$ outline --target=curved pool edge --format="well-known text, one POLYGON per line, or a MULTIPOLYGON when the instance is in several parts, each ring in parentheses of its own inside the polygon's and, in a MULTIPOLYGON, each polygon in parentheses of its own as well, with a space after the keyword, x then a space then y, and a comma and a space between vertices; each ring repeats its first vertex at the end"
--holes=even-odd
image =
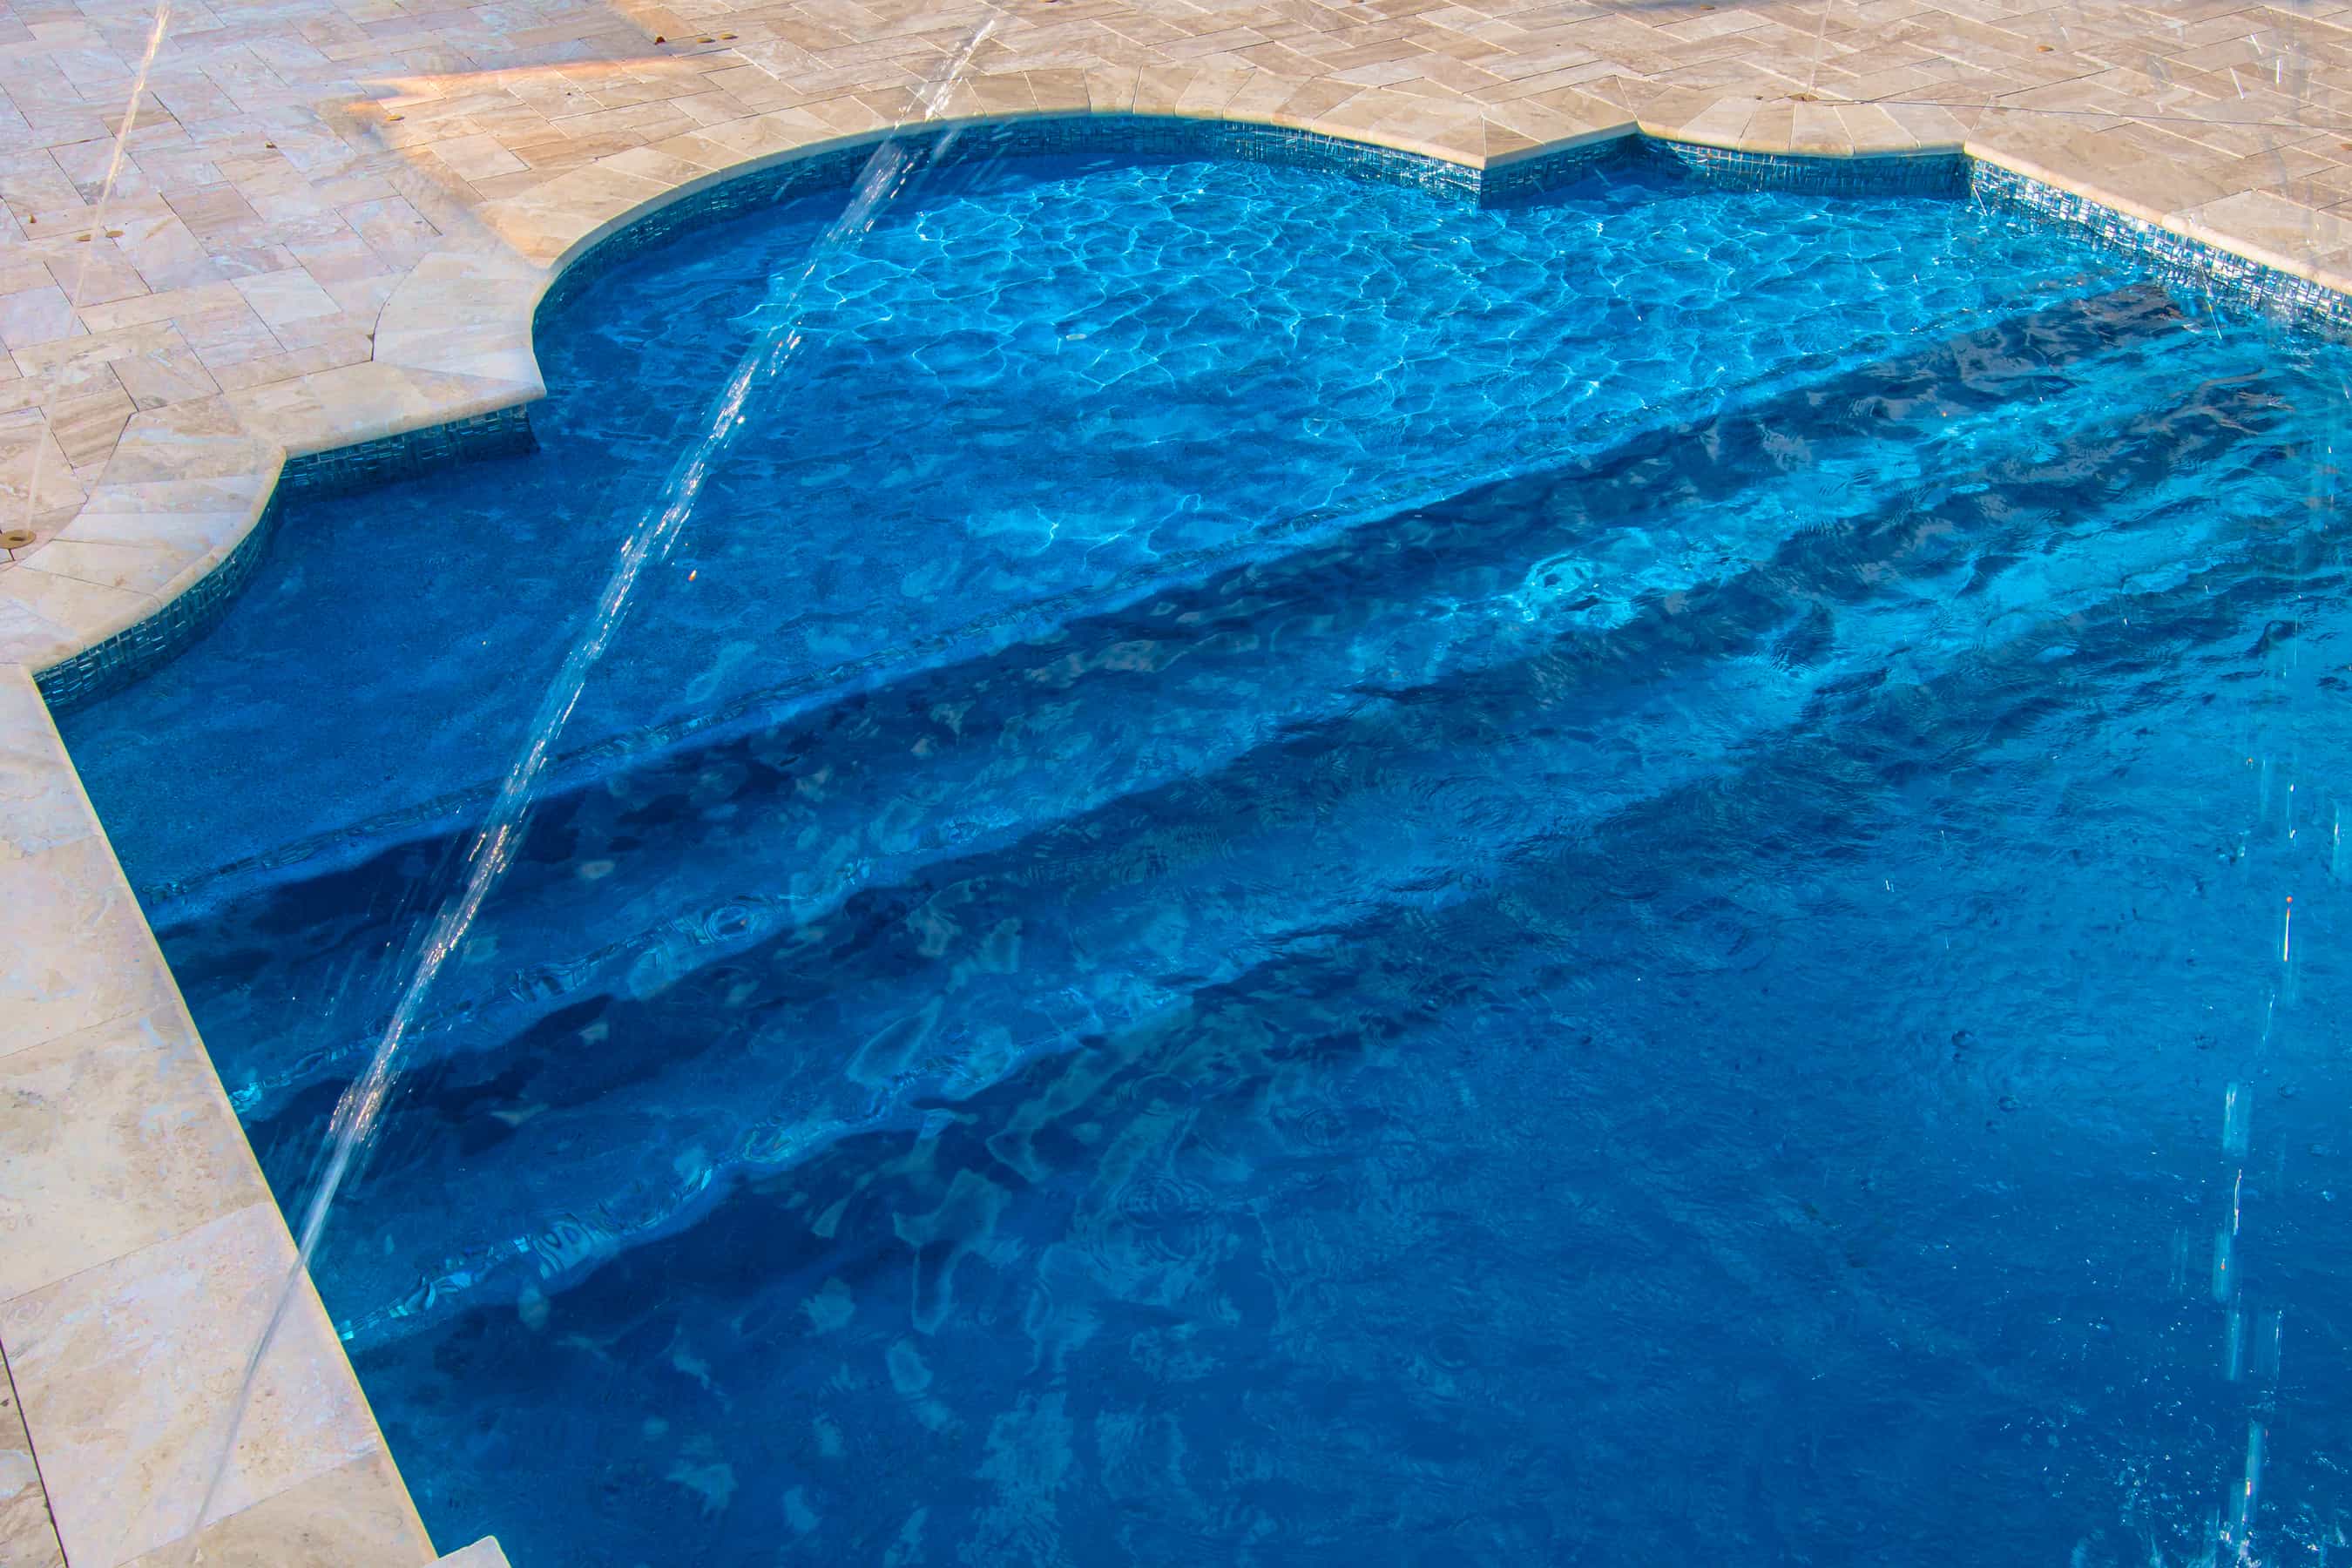
POLYGON ((845 165, 803 188, 845 184, 856 156, 890 135, 1058 127, 1070 147, 1118 147, 1111 126, 1188 127, 1224 155, 1255 157, 1251 133, 1289 140, 1297 153, 1266 159, 1417 181, 1481 203, 1532 195, 1572 178, 1590 161, 1640 145, 1659 149, 1703 177, 1735 184, 1898 191, 1932 188, 1904 169, 1945 165, 1979 195, 2150 258, 2187 281, 2254 308, 2352 330, 2352 224, 2256 187, 2217 196, 2110 134, 2005 124, 1989 134, 1922 140, 1883 109, 1724 97, 1684 116, 1633 117, 1572 91, 1461 114, 1425 99, 1370 88, 1324 115, 1233 102, 1205 112, 1143 98, 1133 73, 1091 71, 1082 92, 1041 93, 1023 77, 1027 102, 1005 103, 996 77, 966 81, 936 120, 885 121, 849 131, 801 109, 746 117, 604 157, 480 209, 481 229, 425 253, 381 307, 370 361, 237 395, 223 394, 136 415, 81 512, 0 577, 0 664, 26 666, 55 701, 70 706, 134 679, 203 633, 257 557, 275 500, 308 471, 351 470, 337 488, 459 457, 528 445, 526 406, 545 395, 533 335, 541 304, 589 258, 616 259, 623 237, 666 237, 655 220, 699 196, 832 157, 845 165), (2167 199, 2173 184, 2201 201, 2167 199))
MULTIPOLYGON (((236 1325, 291 1264, 293 1246, 161 955, 57 734, 50 710, 134 678, 200 635, 265 549, 274 500, 289 485, 348 483, 528 438, 525 407, 543 394, 531 331, 547 291, 604 242, 691 197, 769 169, 867 147, 895 127, 847 129, 789 110, 736 121, 599 160, 483 210, 488 233, 425 254, 383 307, 371 361, 241 395, 222 395, 138 415, 76 520, 0 580, 0 904, 16 916, 0 977, 0 1074, 7 1078, 11 1179, 0 1194, 0 1341, 16 1379, 58 1534, 83 1562, 125 1563, 173 1542, 172 1522, 194 1518, 192 1455, 220 1423, 247 1346, 236 1325), (131 1375, 139 1361, 176 1369, 166 1380, 131 1375)), ((1083 102, 989 103, 990 78, 961 89, 946 122, 959 128, 1118 117, 1265 128, 1428 162, 1475 197, 1513 184, 1531 193, 1579 155, 1654 142, 1725 179, 1831 178, 1888 161, 1943 160, 2010 177, 1995 196, 2285 304, 2344 319, 2352 226, 2257 188, 2168 204, 2162 172, 2089 134, 1922 142, 1889 115, 1819 118, 1811 103, 1719 99, 1679 118, 1631 119, 1594 100, 1489 108, 1472 122, 1403 94, 1357 93, 1328 117, 1229 105, 1208 115, 1142 100, 1133 74, 1093 72, 1083 102)), ((247 1435, 227 1516, 206 1533, 223 1542, 330 1521, 338 1562, 406 1563, 436 1560, 362 1391, 311 1290, 271 1363, 277 1394, 247 1435)), ((482 1542, 449 1560, 481 1568, 504 1560, 482 1542)))

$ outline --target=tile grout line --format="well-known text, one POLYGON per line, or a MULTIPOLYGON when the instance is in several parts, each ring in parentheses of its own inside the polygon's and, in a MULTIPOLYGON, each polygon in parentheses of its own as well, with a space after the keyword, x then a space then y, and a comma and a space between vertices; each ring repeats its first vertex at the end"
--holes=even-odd
POLYGON ((152 1006, 134 1004, 110 1015, 77 1023, 57 1033, 26 1041, 0 1053, 1 1063, 26 1052, 43 1048, 87 1030, 103 1027, 154 1010, 152 1006))

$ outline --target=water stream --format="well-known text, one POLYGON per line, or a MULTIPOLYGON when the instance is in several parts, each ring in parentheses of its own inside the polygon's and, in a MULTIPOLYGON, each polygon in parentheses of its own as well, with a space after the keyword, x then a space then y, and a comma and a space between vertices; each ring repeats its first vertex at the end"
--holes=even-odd
MULTIPOLYGON (((2241 1010, 2230 1049, 2234 1059, 2218 1117, 2220 1160, 2209 1180, 2217 1199, 2209 1280, 2223 1380, 2240 1397, 2214 1414, 2218 1430, 2243 1424, 2243 1470, 2222 1476, 2205 1562, 2250 1565, 2264 1561, 2260 1531, 2263 1481, 2279 1397, 2286 1313, 2246 1289, 2247 1208, 2286 1188, 2286 1150, 2256 1143, 2255 1099, 2278 1091, 2281 1069, 2307 1041, 2324 1049, 2325 1037, 2299 1015, 2294 924, 2296 900, 2309 862, 2298 840, 2319 837, 2319 816, 2329 781, 2304 776, 2298 740, 2309 715, 2311 671, 2304 670, 2305 622, 2299 610, 2284 623, 2250 715, 2251 800, 2241 803, 2239 820, 2213 825, 2237 836, 2236 854, 2252 879, 2267 883, 2277 922, 2274 967, 2233 1001, 2241 1010)), ((2248 110, 2243 114, 2282 192, 2302 195, 2282 150, 2291 137, 2305 135, 2311 65, 2301 39, 2291 33, 2252 31, 2244 39, 2254 59, 2231 74, 2248 110), (2292 101, 2284 121, 2247 93, 2249 79, 2256 89, 2292 101)), ((2323 435, 2306 450, 2308 526, 2295 564, 2297 579, 2315 583, 2331 563, 2324 522, 2335 508, 2335 452, 2341 446, 2344 403, 2340 396, 2327 407, 2323 435)), ((2176 1249, 2194 1259, 2202 1249, 2186 1237, 2176 1249)), ((2162 82, 2168 73, 2151 53, 2149 75, 2162 82)), ((2185 1295, 2197 1291, 2196 1270, 2185 1270, 2185 1295)), ((2276 1278, 2275 1265, 2254 1275, 2264 1285, 2276 1278)), ((2306 216, 2304 238, 2312 251, 2311 222, 2306 216)))
MULTIPOLYGON (((803 342, 803 309, 810 286, 866 235, 924 160, 925 152, 896 133, 876 147, 842 216, 824 232, 800 272, 776 279, 756 319, 758 332, 670 472, 655 506, 642 515, 624 543, 593 612, 540 703, 524 742, 463 858, 461 880, 433 918, 384 1030, 361 1075, 341 1094, 331 1121, 323 1168, 297 1232, 298 1255, 247 1362, 202 1503, 186 1538, 193 1543, 213 1513, 258 1373, 291 1305, 298 1298, 339 1192, 379 1129, 402 1068, 402 1047, 438 980, 513 859, 543 775, 593 670, 609 647, 647 564, 668 554, 687 523, 707 482, 746 424, 753 396, 782 376, 803 342)), ((934 73, 918 95, 914 124, 934 121, 971 58, 998 24, 992 16, 934 73)))
MULTIPOLYGON (((171 23, 174 0, 160 0, 152 20, 143 52, 135 68, 122 119, 113 139, 109 159, 91 212, 90 226, 68 300, 69 312, 78 313, 86 295, 92 258, 108 237, 106 220, 150 75, 171 23)), ((37 438, 26 491, 22 531, 30 536, 37 515, 46 453, 52 442, 37 438)), ((61 352, 39 403, 45 423, 77 355, 61 352)))

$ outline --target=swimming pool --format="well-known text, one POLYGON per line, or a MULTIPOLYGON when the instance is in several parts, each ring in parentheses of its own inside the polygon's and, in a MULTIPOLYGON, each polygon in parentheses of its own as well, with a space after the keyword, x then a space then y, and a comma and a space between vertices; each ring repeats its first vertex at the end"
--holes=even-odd
MULTIPOLYGON (((332 1230, 319 1280, 428 1522, 445 1541, 496 1531, 518 1564, 766 1562, 2190 1562, 2237 1518, 2257 1430, 2262 1552, 2317 1559, 2345 1523, 2340 1118, 2334 789, 2346 756, 2338 525, 2326 496, 2344 355, 2204 313, 2128 261, 1958 201, 1723 190, 1636 163, 1502 212, 1317 171, 1105 156, 942 171, 829 275, 796 377, 747 435, 589 691, 561 784, 421 1037, 415 1090, 332 1230)), ((64 728, 281 1199, 291 1203, 393 987, 392 961, 593 596, 616 540, 746 340, 770 274, 804 257, 837 194, 707 229, 598 276, 543 320, 540 450, 290 510, 254 586, 205 643, 64 728)))

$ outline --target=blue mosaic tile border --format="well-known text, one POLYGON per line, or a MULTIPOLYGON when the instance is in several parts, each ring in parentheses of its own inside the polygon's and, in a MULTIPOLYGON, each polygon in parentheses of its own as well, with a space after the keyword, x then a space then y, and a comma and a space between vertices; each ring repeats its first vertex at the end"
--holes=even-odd
POLYGON ((344 494, 471 458, 527 454, 537 447, 526 405, 519 405, 461 419, 358 444, 289 458, 280 472, 276 495, 301 497, 344 494))
MULTIPOLYGON (((1593 174, 1644 158, 1662 160, 1698 178, 1737 188, 1797 189, 1861 195, 1959 195, 1967 186, 1967 160, 1955 153, 1847 157, 1761 154, 1657 141, 1633 132, 1509 163, 1484 172, 1435 158, 1293 128, 1168 116, 1072 114, 1041 116, 909 134, 914 145, 938 147, 938 163, 951 167, 1016 156, 1077 155, 1130 162, 1213 158, 1318 170, 1423 190, 1443 198, 1492 207, 1520 205, 1593 174)), ((622 227, 573 262, 542 298, 540 311, 551 310, 613 268, 679 236, 795 198, 851 186, 878 142, 870 142, 794 158, 712 184, 622 227)))
POLYGON ((1601 172, 1631 165, 1643 159, 1643 137, 1631 132, 1621 135, 1525 157, 1486 169, 1481 179, 1477 200, 1482 207, 1503 208, 1529 205, 1547 195, 1601 172))
MULTIPOLYGON (((1069 114, 1032 117, 908 133, 904 141, 932 153, 939 166, 972 165, 1009 157, 1073 155, 1129 163, 1217 159, 1338 173, 1379 183, 1407 186, 1468 205, 1480 200, 1480 171, 1429 156, 1366 144, 1294 128, 1177 117, 1127 114, 1069 114)), ((614 268, 677 237, 801 196, 850 187, 879 142, 871 141, 788 160, 713 184, 624 226, 577 258, 545 293, 538 309, 542 316, 614 268)))
POLYGON ((1492 207, 1524 205, 1596 173, 1646 163, 1667 168, 1711 184, 1742 190, 1788 190, 1857 195, 1958 195, 1967 189, 1969 160, 1957 153, 1853 156, 1758 153, 1664 140, 1631 132, 1620 137, 1523 159, 1487 170, 1479 192, 1480 205, 1492 207))
POLYGON ((144 620, 38 673, 36 682, 53 711, 62 712, 121 689, 176 655, 210 630, 259 568, 289 500, 340 494, 466 458, 521 453, 535 446, 525 407, 517 406, 327 452, 289 458, 259 519, 220 565, 144 620))
POLYGON ((2105 248, 2125 252, 2147 263, 2167 285, 2303 330, 2341 340, 2352 337, 2352 299, 2325 286, 2102 205, 2087 198, 1988 163, 1973 163, 1969 175, 1970 199, 1990 209, 2014 212, 2059 227, 2105 248))
POLYGON ((1970 160, 1957 153, 1846 155, 1760 153, 1643 137, 1649 156, 1661 160, 1710 184, 1743 190, 1784 190, 1853 195, 1958 195, 1967 189, 1970 160))
MULTIPOLYGON (((1598 172, 1644 158, 1662 160, 1698 178, 1736 188, 1821 191, 1858 195, 1960 195, 1968 186, 1968 161, 1958 153, 1843 157, 1755 153, 1654 140, 1633 132, 1480 171, 1422 154, 1375 146, 1295 128, 1166 116, 1073 114, 1040 116, 908 134, 914 145, 940 148, 935 156, 941 166, 968 165, 1012 156, 1073 155, 1134 161, 1214 158, 1338 173, 1489 207, 1521 205, 1598 172)), ((868 142, 785 161, 716 183, 622 227, 568 267, 540 303, 542 312, 555 308, 611 269, 679 236, 795 198, 851 186, 878 142, 868 142)))
POLYGON ((274 493, 257 521, 220 565, 144 620, 37 674, 36 683, 52 711, 59 714, 122 689, 179 653, 210 629, 250 580, 264 557, 282 514, 282 501, 274 493))
POLYGON ((1622 153, 1605 143, 1523 161, 1491 171, 1480 201, 1488 205, 1524 203, 1634 156, 1669 165, 1702 180, 1737 189, 1792 190, 1860 195, 1907 195, 1968 198, 1985 207, 2019 213, 2143 261, 2169 287, 2305 331, 2352 340, 2352 298, 2323 285, 2135 218, 2078 195, 1958 153, 1895 154, 1853 157, 1747 153, 1635 135, 1624 138, 1622 153))
POLYGON ((1478 170, 1426 155, 1380 147, 1292 127, 1176 117, 1128 114, 1038 116, 961 128, 950 134, 938 160, 944 166, 987 162, 1007 156, 1114 154, 1126 161, 1216 159, 1334 172, 1377 183, 1406 186, 1464 203, 1475 202, 1481 183, 1478 170))

